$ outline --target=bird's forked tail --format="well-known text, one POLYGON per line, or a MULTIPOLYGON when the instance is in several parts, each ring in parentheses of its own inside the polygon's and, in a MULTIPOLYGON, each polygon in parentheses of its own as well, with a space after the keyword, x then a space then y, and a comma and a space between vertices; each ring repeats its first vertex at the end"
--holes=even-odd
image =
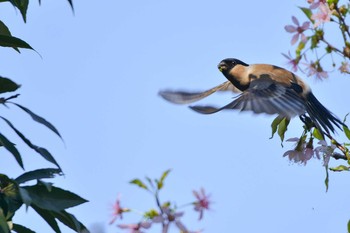
POLYGON ((321 104, 313 94, 312 92, 311 92, 307 94, 306 99, 306 111, 318 130, 319 130, 322 135, 326 134, 330 135, 330 132, 334 133, 335 131, 335 126, 341 130, 342 130, 342 126, 348 127, 342 122, 336 116, 321 104))

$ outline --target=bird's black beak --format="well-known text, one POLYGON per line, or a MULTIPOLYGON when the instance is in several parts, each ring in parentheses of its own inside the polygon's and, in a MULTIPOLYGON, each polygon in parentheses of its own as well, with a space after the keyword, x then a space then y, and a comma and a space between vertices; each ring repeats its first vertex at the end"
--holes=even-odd
POLYGON ((227 69, 227 64, 226 63, 222 61, 222 63, 221 61, 218 65, 218 69, 221 71, 219 72, 222 72, 227 69))

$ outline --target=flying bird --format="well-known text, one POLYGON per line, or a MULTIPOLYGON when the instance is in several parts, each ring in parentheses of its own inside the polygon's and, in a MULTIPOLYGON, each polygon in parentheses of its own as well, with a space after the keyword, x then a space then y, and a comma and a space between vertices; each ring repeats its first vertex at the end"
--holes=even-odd
POLYGON ((219 108, 211 106, 190 106, 191 109, 202 114, 211 114, 222 110, 231 109, 236 109, 240 111, 251 111, 257 114, 263 113, 270 114, 275 114, 289 119, 299 115, 302 121, 306 117, 312 121, 313 125, 319 130, 322 135, 335 132, 335 127, 341 128, 344 124, 331 112, 319 102, 312 92, 310 88, 303 80, 293 73, 287 70, 277 66, 266 64, 253 64, 249 65, 242 61, 234 58, 229 58, 222 60, 218 65, 218 69, 229 80, 219 85, 204 92, 198 92, 176 91, 168 90, 160 91, 159 95, 170 102, 178 104, 188 104, 202 99, 218 91, 230 91, 238 94, 231 103, 219 108))

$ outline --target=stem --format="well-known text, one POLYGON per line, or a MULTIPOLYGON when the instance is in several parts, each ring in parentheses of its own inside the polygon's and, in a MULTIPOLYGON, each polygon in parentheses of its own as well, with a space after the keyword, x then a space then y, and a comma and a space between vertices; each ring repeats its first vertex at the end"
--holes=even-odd
POLYGON ((333 153, 331 156, 336 159, 339 160, 337 159, 349 160, 348 156, 347 155, 347 149, 343 146, 330 135, 331 134, 326 133, 325 134, 331 141, 334 145, 336 145, 339 150, 341 150, 341 151, 344 155, 337 153, 333 153))
POLYGON ((169 223, 165 224, 163 224, 162 233, 167 233, 169 228, 169 223))
POLYGON ((320 40, 323 42, 333 50, 341 54, 342 56, 343 54, 343 52, 339 49, 330 44, 330 43, 323 38, 320 40))
MULTIPOLYGON (((158 192, 160 190, 156 190, 155 195, 156 203, 161 213, 162 216, 164 213, 164 212, 160 203, 158 192)), ((167 233, 168 229, 168 224, 166 224, 163 220, 162 223, 163 233, 167 233)))
POLYGON ((346 38, 345 33, 346 31, 347 34, 349 38, 350 37, 350 33, 348 29, 348 27, 345 21, 345 20, 342 15, 337 5, 336 3, 334 7, 334 8, 338 14, 340 16, 338 17, 341 22, 341 23, 339 24, 344 25, 345 32, 344 33, 343 29, 342 32, 344 39, 345 43, 346 42, 346 38))

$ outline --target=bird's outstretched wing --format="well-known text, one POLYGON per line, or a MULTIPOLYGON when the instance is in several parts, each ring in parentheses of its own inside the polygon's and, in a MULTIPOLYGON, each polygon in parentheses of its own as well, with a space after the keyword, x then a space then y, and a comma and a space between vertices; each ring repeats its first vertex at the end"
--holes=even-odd
POLYGON ((177 104, 187 104, 195 102, 200 100, 218 91, 230 91, 235 93, 239 93, 242 91, 240 91, 235 87, 234 87, 230 81, 227 81, 223 83, 208 90, 201 92, 176 91, 170 90, 164 90, 159 92, 159 95, 168 101, 177 104))
POLYGON ((251 82, 249 88, 237 97, 230 103, 220 108, 218 108, 211 106, 191 106, 190 108, 197 112, 204 114, 211 114, 226 109, 236 109, 242 111, 252 111, 255 113, 259 113, 276 114, 290 118, 304 113, 306 108, 305 106, 305 102, 296 90, 299 88, 295 84, 288 86, 274 81, 269 78, 259 78, 251 82))

